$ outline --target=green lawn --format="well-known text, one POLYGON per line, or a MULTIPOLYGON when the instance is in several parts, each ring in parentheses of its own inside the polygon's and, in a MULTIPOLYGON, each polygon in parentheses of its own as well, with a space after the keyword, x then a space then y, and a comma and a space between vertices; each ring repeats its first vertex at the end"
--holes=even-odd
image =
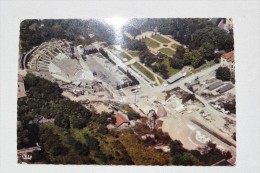
POLYGON ((154 35, 156 36, 152 36, 152 38, 162 43, 170 43, 170 40, 169 40, 165 38, 160 35, 154 35))
POLYGON ((149 38, 145 38, 147 39, 144 39, 145 44, 149 47, 154 48, 156 48, 160 46, 160 44, 154 41, 149 38))
POLYGON ((155 81, 154 75, 149 71, 143 67, 143 66, 136 62, 132 65, 136 68, 146 76, 153 81, 155 81))
POLYGON ((160 52, 166 55, 171 57, 171 56, 176 52, 171 49, 167 48, 162 48, 158 50, 160 51, 158 52, 160 52))
POLYGON ((121 58, 122 59, 126 58, 128 61, 132 59, 130 56, 123 52, 122 51, 119 55, 121 58))
POLYGON ((169 77, 170 77, 175 74, 179 72, 180 70, 181 69, 176 69, 171 67, 169 63, 169 59, 167 58, 163 60, 162 63, 162 64, 166 65, 168 72, 169 77))
POLYGON ((137 51, 128 51, 128 52, 132 57, 136 57, 139 56, 139 52, 137 51))
POLYGON ((173 44, 170 46, 174 49, 177 49, 178 44, 177 46, 177 44, 173 44))

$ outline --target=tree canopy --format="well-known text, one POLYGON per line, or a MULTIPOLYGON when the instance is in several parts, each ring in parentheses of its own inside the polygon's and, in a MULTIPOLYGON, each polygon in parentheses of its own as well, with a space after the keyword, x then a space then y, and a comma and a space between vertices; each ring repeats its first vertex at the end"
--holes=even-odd
POLYGON ((231 75, 230 71, 228 67, 219 67, 216 71, 216 78, 224 81, 229 81, 231 79, 231 75))
POLYGON ((23 20, 20 25, 20 36, 21 52, 25 52, 40 44, 53 38, 62 39, 67 39, 67 40, 75 42, 79 44, 90 44, 92 41, 88 34, 89 34, 88 30, 89 26, 90 25, 88 20, 70 19, 58 19, 60 20, 55 19, 33 20, 29 19, 27 20, 23 20), (80 39, 80 36, 84 37, 86 39, 80 39))
POLYGON ((133 19, 126 23, 123 30, 128 32, 134 36, 142 32, 149 31, 153 31, 156 27, 159 33, 166 35, 170 35, 174 37, 173 38, 186 45, 191 49, 197 49, 201 47, 203 43, 207 42, 211 43, 214 47, 216 49, 230 51, 228 50, 233 50, 233 33, 227 33, 223 30, 214 25, 206 18, 171 18, 165 19, 160 18, 156 19, 133 19))

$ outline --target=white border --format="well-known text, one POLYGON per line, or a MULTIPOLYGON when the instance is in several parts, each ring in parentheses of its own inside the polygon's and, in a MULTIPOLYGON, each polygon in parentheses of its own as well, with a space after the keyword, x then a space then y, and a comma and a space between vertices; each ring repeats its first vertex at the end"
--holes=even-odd
POLYGON ((260 172, 260 128, 259 124, 260 116, 260 94, 259 90, 260 86, 260 73, 259 69, 260 61, 260 4, 258 0, 237 1, 233 0, 217 0, 213 1, 207 0, 196 1, 192 0, 174 1, 167 0, 163 1, 147 1, 129 0, 125 1, 119 0, 85 1, 53 0, 23 0, 0 0, 0 42, 0 83, 0 138, 0 172, 53 172, 70 172, 74 171, 83 172, 112 172, 123 171, 128 173, 131 172, 149 171, 149 173, 168 172, 239 172, 260 172), (236 69, 237 113, 237 167, 203 167, 151 166, 147 167, 139 166, 133 166, 129 167, 123 166, 62 166, 48 165, 44 166, 32 165, 21 165, 17 164, 16 155, 16 104, 18 53, 19 23, 21 19, 38 18, 93 18, 112 17, 117 16, 130 18, 137 17, 158 17, 232 17, 234 22, 236 69))

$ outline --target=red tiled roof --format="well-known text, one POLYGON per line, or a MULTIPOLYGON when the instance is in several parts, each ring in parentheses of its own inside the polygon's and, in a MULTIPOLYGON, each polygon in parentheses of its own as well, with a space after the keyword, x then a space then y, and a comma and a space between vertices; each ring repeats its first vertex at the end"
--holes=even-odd
POLYGON ((118 113, 114 116, 116 119, 116 123, 114 124, 118 127, 124 123, 129 123, 129 121, 122 115, 118 113))
POLYGON ((226 60, 230 62, 230 61, 233 62, 234 62, 234 51, 230 51, 230 52, 223 54, 222 57, 226 59, 226 60))

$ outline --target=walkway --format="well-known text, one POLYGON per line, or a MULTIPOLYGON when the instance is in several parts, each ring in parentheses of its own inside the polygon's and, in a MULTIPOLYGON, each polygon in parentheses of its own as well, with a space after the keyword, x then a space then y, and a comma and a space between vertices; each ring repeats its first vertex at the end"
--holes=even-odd
POLYGON ((129 66, 130 65, 134 64, 136 62, 138 63, 144 68, 151 73, 152 73, 155 79, 155 82, 160 86, 161 84, 159 80, 157 79, 159 78, 164 81, 164 79, 160 76, 152 71, 152 70, 141 63, 139 57, 137 56, 138 57, 134 57, 125 50, 123 48, 122 51, 130 57, 133 59, 127 62, 125 62, 125 65, 129 66))
MULTIPOLYGON (((137 41, 138 40, 142 39, 141 40, 145 38, 145 37, 151 39, 153 41, 154 41, 159 44, 159 47, 154 48, 150 47, 148 47, 150 51, 156 54, 158 53, 160 49, 164 48, 168 48, 172 50, 172 51, 176 51, 176 49, 172 48, 171 45, 175 44, 180 45, 182 44, 173 39, 165 35, 163 35, 158 32, 155 34, 159 35, 164 38, 170 41, 168 42, 170 43, 163 43, 153 38, 152 35, 156 33, 155 32, 149 31, 147 32, 145 32, 140 35, 136 36, 137 41), (166 45, 168 46, 165 46, 166 45)), ((129 36, 129 33, 128 34, 129 36)))

